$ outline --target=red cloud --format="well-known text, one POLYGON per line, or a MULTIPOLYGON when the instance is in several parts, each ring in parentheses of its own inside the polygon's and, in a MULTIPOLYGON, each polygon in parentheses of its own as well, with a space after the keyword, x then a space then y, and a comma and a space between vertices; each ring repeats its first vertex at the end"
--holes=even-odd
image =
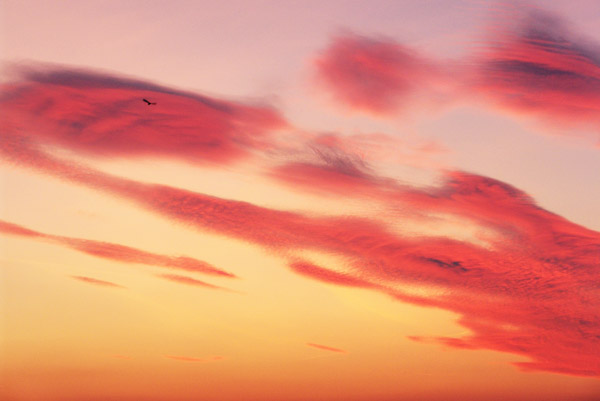
POLYGON ((311 347, 327 351, 335 352, 340 353, 346 353, 346 351, 344 350, 328 346, 317 344, 311 343, 307 343, 306 345, 311 347))
POLYGON ((180 91, 145 82, 77 70, 24 71, 25 81, 4 85, 3 89, 5 93, 0 103, 2 108, 2 126, 4 130, 26 132, 38 141, 56 145, 94 156, 115 157, 152 156, 184 159, 194 163, 228 163, 245 156, 253 149, 263 149, 269 146, 267 138, 270 132, 285 126, 283 118, 272 109, 222 101, 193 93, 180 91), (149 107, 143 101, 144 97, 158 103, 149 107))
POLYGON ((514 10, 504 23, 504 30, 497 30, 491 44, 481 53, 476 87, 502 104, 515 110, 534 114, 559 122, 577 125, 587 124, 597 129, 600 125, 600 46, 574 35, 565 22, 556 16, 537 9, 520 8, 514 10))
POLYGON ((292 270, 299 274, 325 282, 344 286, 348 286, 369 288, 378 287, 374 283, 343 273, 336 272, 304 261, 296 261, 289 264, 289 265, 292 270))
POLYGON ((292 262, 292 268, 304 275, 331 283, 368 287, 404 301, 446 309, 462 315, 460 323, 473 333, 463 338, 439 338, 443 344, 465 348, 489 349, 518 354, 530 359, 522 368, 578 375, 600 376, 600 301, 597 294, 600 277, 600 233, 572 223, 539 207, 523 192, 509 185, 486 177, 460 172, 449 173, 446 182, 436 187, 425 189, 413 188, 375 180, 367 174, 361 177, 362 182, 374 188, 379 199, 423 215, 432 214, 464 218, 497 234, 485 247, 459 240, 440 237, 407 237, 392 232, 385 224, 362 218, 338 216, 313 216, 261 207, 248 203, 224 199, 162 185, 147 184, 110 175, 54 157, 14 135, 4 135, 0 140, 0 151, 10 161, 121 197, 162 215, 195 227, 251 242, 282 253, 287 257, 295 251, 316 251, 336 256, 347 262, 332 270, 305 262, 292 262), (425 290, 417 296, 409 290, 415 286, 425 290))
POLYGON ((333 93, 341 103, 354 109, 364 110, 378 114, 387 114, 397 111, 407 96, 415 89, 417 82, 423 79, 427 74, 431 74, 431 67, 406 47, 387 39, 374 39, 353 35, 335 37, 332 43, 315 62, 319 78, 333 93))
POLYGON ((22 227, 12 223, 5 222, 0 220, 0 232, 13 235, 36 237, 54 242, 93 256, 128 263, 134 263, 159 266, 168 268, 184 270, 193 272, 228 277, 236 277, 230 273, 217 268, 205 262, 189 257, 172 257, 148 252, 134 248, 112 243, 92 240, 65 237, 41 233, 22 227))
POLYGON ((101 286, 124 288, 123 286, 111 282, 105 281, 83 276, 71 276, 72 278, 88 283, 101 286))

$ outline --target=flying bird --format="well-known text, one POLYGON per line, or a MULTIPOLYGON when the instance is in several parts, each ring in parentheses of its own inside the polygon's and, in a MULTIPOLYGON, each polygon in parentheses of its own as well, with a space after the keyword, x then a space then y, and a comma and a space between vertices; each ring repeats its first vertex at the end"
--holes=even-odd
POLYGON ((148 100, 144 98, 143 100, 142 98, 143 101, 147 103, 147 105, 156 105, 156 102, 151 102, 148 100))

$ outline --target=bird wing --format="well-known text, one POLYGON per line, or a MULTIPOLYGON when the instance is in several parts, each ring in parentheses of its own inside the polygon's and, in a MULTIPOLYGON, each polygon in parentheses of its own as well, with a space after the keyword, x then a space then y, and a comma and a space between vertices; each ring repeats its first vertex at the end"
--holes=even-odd
POLYGON ((151 103, 151 102, 144 98, 143 101, 149 104, 151 103))

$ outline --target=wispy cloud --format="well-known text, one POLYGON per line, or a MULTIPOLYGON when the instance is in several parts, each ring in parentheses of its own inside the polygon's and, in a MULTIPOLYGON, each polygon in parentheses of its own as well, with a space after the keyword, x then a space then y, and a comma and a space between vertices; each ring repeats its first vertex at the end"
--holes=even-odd
POLYGON ((200 280, 195 279, 191 277, 179 275, 169 274, 162 274, 158 276, 167 280, 183 284, 208 288, 215 289, 223 289, 222 287, 216 286, 205 282, 200 280))
POLYGON ((341 349, 328 346, 324 345, 317 344, 313 343, 308 343, 305 345, 322 350, 339 353, 346 353, 347 351, 341 349))
POLYGON ((6 234, 33 237, 53 242, 93 256, 128 263, 151 265, 173 269, 177 269, 192 272, 234 278, 233 274, 217 268, 203 261, 188 257, 180 256, 176 257, 157 254, 122 245, 100 241, 52 235, 39 232, 11 223, 0 220, 0 231, 6 234))
POLYGON ((83 276, 70 276, 73 278, 77 280, 91 284, 102 286, 110 287, 125 288, 123 286, 116 284, 112 282, 101 280, 89 277, 83 276))

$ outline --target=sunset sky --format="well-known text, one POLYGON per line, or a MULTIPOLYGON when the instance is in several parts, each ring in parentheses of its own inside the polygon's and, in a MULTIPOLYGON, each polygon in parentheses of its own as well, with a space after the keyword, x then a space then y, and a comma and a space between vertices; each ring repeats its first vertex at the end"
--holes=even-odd
POLYGON ((523 1, 396 0, 62 1, 0 1, 0 340, 0 399, 8 401, 161 401, 174 400, 323 401, 443 401, 475 400, 592 401, 600 398, 600 4, 597 0, 523 1))

